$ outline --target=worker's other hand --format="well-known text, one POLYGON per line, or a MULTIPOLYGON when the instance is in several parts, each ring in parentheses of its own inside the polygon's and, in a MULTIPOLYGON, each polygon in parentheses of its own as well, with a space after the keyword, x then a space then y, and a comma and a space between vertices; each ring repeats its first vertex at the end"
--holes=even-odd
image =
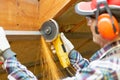
POLYGON ((69 54, 71 50, 75 49, 74 48, 73 44, 68 40, 64 34, 65 33, 60 33, 60 36, 65 48, 67 53, 69 54))
POLYGON ((3 28, 1 26, 0 29, 0 55, 6 50, 9 48, 10 48, 9 42, 8 41, 6 37, 6 35, 3 28))

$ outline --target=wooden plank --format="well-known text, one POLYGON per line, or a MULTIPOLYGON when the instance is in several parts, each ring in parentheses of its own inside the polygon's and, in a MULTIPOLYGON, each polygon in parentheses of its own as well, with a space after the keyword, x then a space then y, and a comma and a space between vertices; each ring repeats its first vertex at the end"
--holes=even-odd
POLYGON ((0 0, 0 26, 3 26, 5 29, 10 30, 34 30, 38 29, 37 20, 38 22, 38 11, 37 7, 38 1, 36 0, 0 0))
POLYGON ((70 32, 76 32, 79 28, 80 27, 86 23, 86 19, 84 17, 83 19, 70 30, 70 32))
MULTIPOLYGON (((68 3, 69 5, 74 1, 70 0, 0 0, 0 26, 2 26, 5 28, 3 29, 10 30, 38 30, 45 21, 51 19, 49 18, 54 18, 68 3)), ((69 7, 65 8, 65 11, 67 8, 69 7)), ((63 10, 62 12, 64 12, 63 10)))
POLYGON ((71 0, 67 5, 66 4, 64 8, 62 8, 62 11, 61 9, 57 15, 56 13, 55 19, 56 19, 60 16, 71 7, 75 5, 74 4, 79 0, 71 0))
POLYGON ((72 1, 70 0, 40 0, 40 1, 39 5, 40 3, 39 8, 39 16, 40 14, 39 19, 40 19, 39 21, 40 25, 39 23, 40 27, 44 21, 45 23, 45 21, 51 19, 49 18, 54 18, 59 12, 60 11, 69 3, 72 1))

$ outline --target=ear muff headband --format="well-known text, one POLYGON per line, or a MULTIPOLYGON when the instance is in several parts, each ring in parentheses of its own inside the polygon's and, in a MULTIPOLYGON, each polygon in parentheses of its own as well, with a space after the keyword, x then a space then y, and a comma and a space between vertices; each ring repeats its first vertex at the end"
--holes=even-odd
POLYGON ((96 24, 95 28, 96 34, 100 34, 104 39, 111 40, 115 38, 119 33, 119 28, 117 20, 116 21, 115 17, 113 17, 111 12, 108 6, 106 1, 101 1, 103 2, 99 1, 98 2, 97 7, 96 18, 97 22, 96 20, 96 24), (105 8, 107 12, 105 15, 105 13, 99 16, 100 5, 103 4, 105 5, 104 9, 105 8))

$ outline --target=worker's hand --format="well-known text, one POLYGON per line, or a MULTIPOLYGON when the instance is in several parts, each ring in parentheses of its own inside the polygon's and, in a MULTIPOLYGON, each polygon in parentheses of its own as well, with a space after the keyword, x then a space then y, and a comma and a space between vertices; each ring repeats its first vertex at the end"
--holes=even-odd
POLYGON ((10 46, 6 37, 6 35, 3 28, 1 26, 0 28, 0 54, 6 50, 6 49, 10 48, 10 46))
POLYGON ((64 33, 60 33, 60 36, 63 43, 65 47, 67 53, 69 54, 71 50, 75 49, 74 48, 73 44, 65 37, 64 33))

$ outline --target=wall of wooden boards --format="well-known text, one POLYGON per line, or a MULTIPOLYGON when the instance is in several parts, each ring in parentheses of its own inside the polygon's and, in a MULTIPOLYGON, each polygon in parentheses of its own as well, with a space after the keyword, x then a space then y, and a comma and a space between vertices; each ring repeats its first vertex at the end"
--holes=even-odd
POLYGON ((70 3, 71 0, 0 0, 0 26, 3 26, 5 29, 10 30, 36 30, 40 29, 41 26, 45 21, 50 19, 54 17, 58 14, 60 10, 61 10, 69 3, 70 3))

